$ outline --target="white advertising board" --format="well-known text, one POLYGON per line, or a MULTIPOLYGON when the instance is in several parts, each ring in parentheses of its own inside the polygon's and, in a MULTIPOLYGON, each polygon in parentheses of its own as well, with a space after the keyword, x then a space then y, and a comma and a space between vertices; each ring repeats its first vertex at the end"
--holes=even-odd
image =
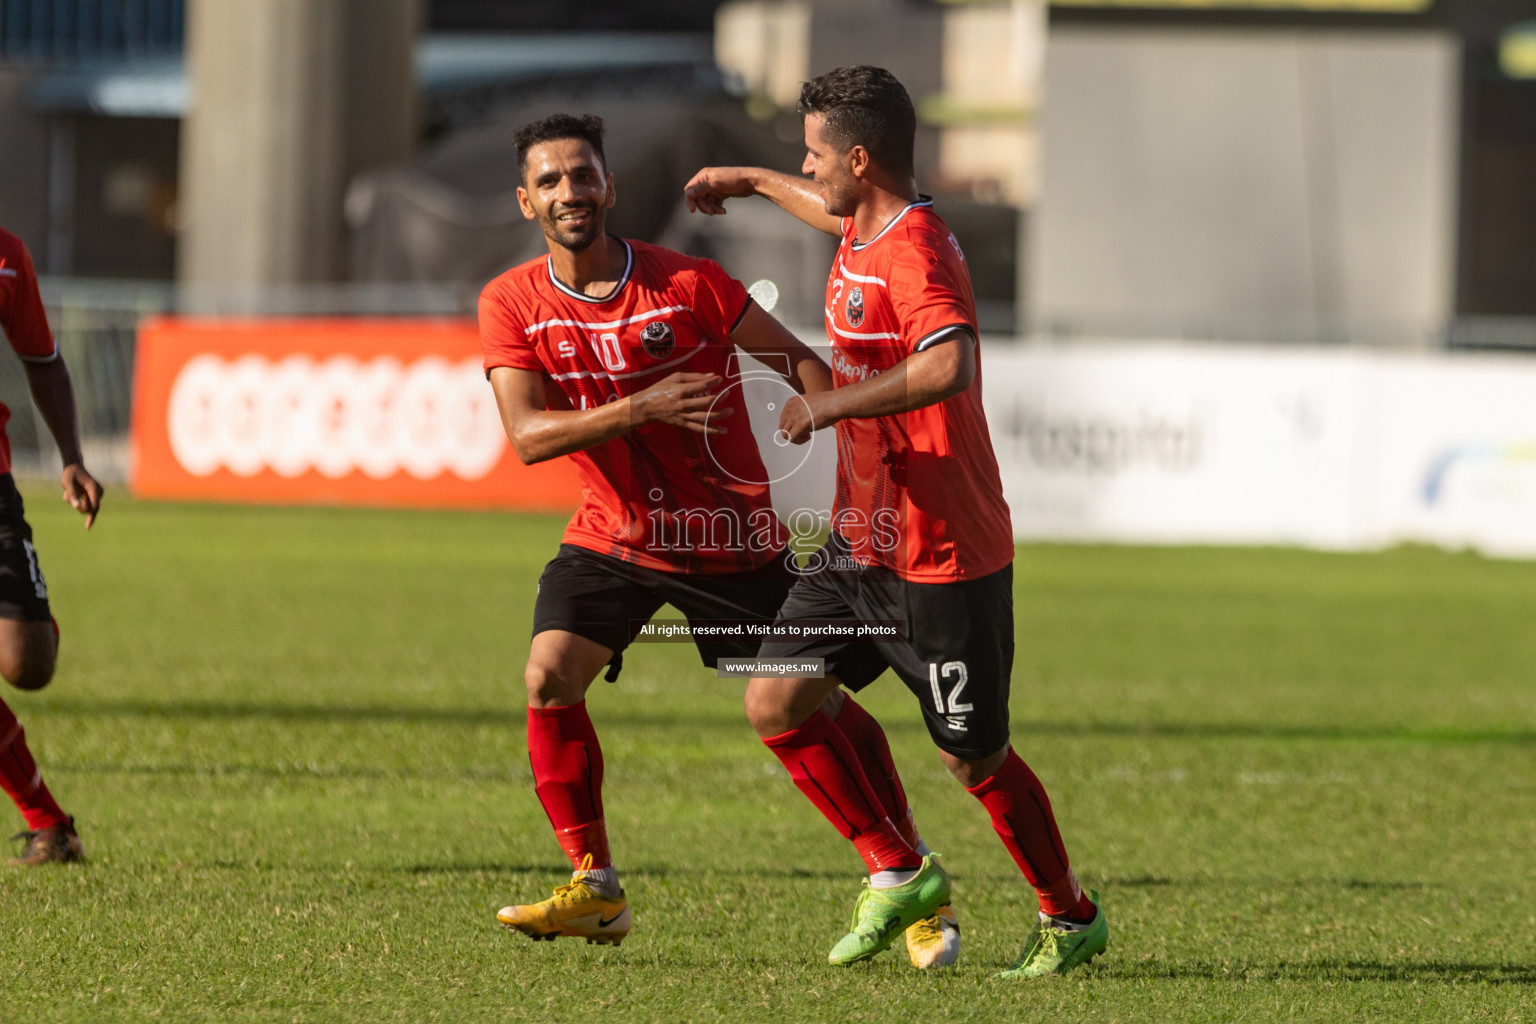
POLYGON ((1536 557, 1536 357, 1446 354, 1415 358, 1377 359, 1372 368, 1369 405, 1373 439, 1368 465, 1361 467, 1373 477, 1370 513, 1381 541, 1425 541, 1449 547, 1470 547, 1495 555, 1536 557))
POLYGON ((1358 418, 1362 363, 1345 352, 1213 345, 1079 344, 1071 346, 988 346, 983 357, 985 406, 1018 539, 1096 540, 1165 543, 1276 543, 1343 549, 1369 542, 1354 473, 1362 440, 1358 418))

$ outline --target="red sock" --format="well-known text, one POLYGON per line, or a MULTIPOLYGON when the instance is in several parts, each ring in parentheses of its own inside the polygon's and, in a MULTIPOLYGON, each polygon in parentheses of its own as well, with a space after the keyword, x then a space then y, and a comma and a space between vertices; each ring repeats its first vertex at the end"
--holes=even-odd
POLYGON ((1033 771, 1010 749, 1003 763, 992 777, 968 791, 980 800, 990 815, 995 830, 1030 884, 1036 889, 1042 912, 1053 917, 1088 920, 1094 916, 1094 906, 1082 892, 1071 869, 1048 796, 1033 771))
POLYGON ((797 728, 763 741, 785 766, 797 786, 845 838, 853 842, 871 872, 889 869, 909 869, 919 867, 923 860, 900 835, 874 793, 845 734, 820 709, 797 728))
POLYGON ((22 813, 28 829, 35 831, 68 823, 69 818, 55 801, 44 783, 25 741, 24 731, 12 711, 4 702, 0 700, 0 785, 22 813))
POLYGON ((600 745, 583 701, 568 707, 528 708, 527 729, 529 756, 538 797, 573 868, 579 867, 586 856, 591 855, 591 868, 611 867, 601 799, 603 761, 600 745))
POLYGON ((916 849, 919 839, 910 807, 891 755, 889 744, 880 724, 849 695, 845 693, 841 707, 834 721, 847 738, 865 775, 885 812, 908 845, 916 849))

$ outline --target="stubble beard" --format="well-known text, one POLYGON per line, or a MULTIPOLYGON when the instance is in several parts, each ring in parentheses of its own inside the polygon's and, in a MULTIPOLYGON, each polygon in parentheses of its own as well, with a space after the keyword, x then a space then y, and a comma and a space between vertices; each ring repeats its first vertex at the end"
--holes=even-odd
POLYGON ((600 209, 592 208, 591 218, 586 228, 565 228, 553 213, 541 218, 541 224, 544 233, 550 241, 569 251, 576 253, 585 251, 604 235, 604 218, 600 209))
POLYGON ((851 189, 840 189, 827 182, 822 182, 824 209, 830 215, 840 217, 852 216, 857 206, 851 189))

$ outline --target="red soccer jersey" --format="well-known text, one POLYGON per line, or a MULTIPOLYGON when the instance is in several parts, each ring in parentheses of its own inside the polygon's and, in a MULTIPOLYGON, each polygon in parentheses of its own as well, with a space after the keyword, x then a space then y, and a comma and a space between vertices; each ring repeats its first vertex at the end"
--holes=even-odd
MULTIPOLYGON (((982 406, 980 365, 969 389, 935 405, 896 415, 844 420, 837 423, 838 469, 833 528, 848 540, 856 559, 888 566, 905 580, 926 583, 952 582, 991 574, 1009 564, 1014 556, 1011 523, 982 406)), ((906 208, 872 239, 856 243, 852 218, 843 219, 843 237, 828 282, 825 311, 836 387, 857 382, 886 371, 911 354, 946 340, 958 327, 978 336, 969 272, 955 237, 933 211, 931 199, 923 198, 906 208)))
MULTIPOLYGON (((49 330, 30 255, 21 239, 0 228, 0 325, 12 349, 24 360, 46 362, 57 358, 57 349, 49 330)), ((11 468, 11 451, 5 428, 11 413, 5 403, 0 403, 0 473, 9 473, 11 468)))
POLYGON ((723 434, 707 436, 667 424, 650 422, 610 441, 573 454, 583 486, 583 502, 566 529, 565 542, 661 571, 709 574, 747 571, 759 567, 784 547, 787 537, 772 508, 766 474, 750 425, 742 387, 731 385, 734 346, 729 339, 751 302, 743 286, 714 263, 641 242, 625 241, 629 259, 622 280, 607 297, 593 300, 556 280, 549 257, 536 259, 504 273, 484 287, 478 308, 486 371, 503 366, 544 373, 550 408, 590 409, 640 391, 676 371, 719 374, 719 404, 732 409, 723 434))

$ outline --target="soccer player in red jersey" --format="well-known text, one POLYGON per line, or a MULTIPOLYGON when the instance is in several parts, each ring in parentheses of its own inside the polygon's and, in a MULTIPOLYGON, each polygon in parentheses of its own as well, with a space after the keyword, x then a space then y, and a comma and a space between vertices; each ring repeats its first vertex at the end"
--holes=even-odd
MULTIPOLYGON (((610 855, 602 801, 603 755, 585 705, 585 692, 601 670, 616 679, 625 649, 662 604, 669 601, 692 620, 772 621, 793 580, 785 531, 773 511, 762 459, 750 429, 742 388, 725 386, 737 347, 780 369, 797 393, 831 388, 827 366, 747 296, 746 290, 713 262, 604 234, 605 213, 616 197, 605 163, 600 119, 556 114, 517 131, 521 211, 543 229, 550 254, 506 272, 483 289, 479 312, 485 364, 509 438, 525 464, 567 454, 576 461, 585 494, 556 556, 541 575, 526 673, 528 745, 537 794, 576 873, 549 901, 503 908, 499 921, 537 939, 566 935, 615 944, 629 932, 630 913, 610 855)), ((826 702, 837 731, 884 793, 891 821, 911 843, 919 843, 882 729, 850 697, 837 693, 826 702)), ((699 638, 697 644, 704 663, 756 653, 756 641, 699 638)))
MULTIPOLYGON (((69 374, 47 325, 30 255, 19 238, 0 228, 0 327, 25 368, 31 393, 61 453, 63 497, 84 516, 87 530, 93 524, 102 497, 102 487, 84 468, 78 436, 74 398, 69 374)), ((11 411, 0 402, 0 674, 17 689, 36 690, 48 684, 54 672, 58 634, 21 497, 11 475, 10 445, 4 431, 11 411)), ((24 866, 80 860, 83 851, 71 817, 60 808, 42 779, 26 743, 24 731, 9 707, 0 699, 0 784, 21 812, 27 827, 23 851, 11 864, 24 866)))
POLYGON ((890 666, 919 699, 929 731, 947 768, 985 807, 1000 838, 1038 896, 1038 916, 1010 978, 1065 972, 1105 950, 1109 928, 1093 894, 1085 895, 1075 880, 1044 786, 1008 743, 1008 701, 1013 650, 1011 525, 982 408, 977 326, 969 274, 959 244, 914 183, 915 113, 905 88, 885 69, 863 66, 837 69, 803 86, 800 102, 807 152, 800 178, 758 168, 705 168, 684 189, 692 210, 721 215, 727 198, 759 194, 841 241, 828 281, 825 315, 836 387, 786 407, 779 426, 796 443, 834 424, 838 443, 838 484, 830 538, 817 557, 819 570, 798 581, 780 612, 780 621, 844 618, 899 621, 905 626, 905 643, 879 645, 835 639, 769 640, 759 658, 823 657, 826 678, 752 679, 745 698, 749 719, 807 796, 858 849, 872 870, 871 887, 859 900, 852 929, 830 952, 833 964, 863 960, 887 948, 897 932, 948 897, 948 880, 931 857, 921 857, 883 826, 875 795, 819 709, 824 696, 841 684, 857 692, 890 666))

